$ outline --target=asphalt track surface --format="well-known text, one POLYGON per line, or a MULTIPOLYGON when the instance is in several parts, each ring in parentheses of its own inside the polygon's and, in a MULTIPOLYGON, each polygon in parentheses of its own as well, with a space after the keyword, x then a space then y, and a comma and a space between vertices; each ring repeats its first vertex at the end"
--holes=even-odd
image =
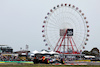
POLYGON ((79 62, 71 61, 67 61, 65 64, 69 65, 67 64, 71 65, 69 64, 74 65, 100 65, 100 62, 79 62))

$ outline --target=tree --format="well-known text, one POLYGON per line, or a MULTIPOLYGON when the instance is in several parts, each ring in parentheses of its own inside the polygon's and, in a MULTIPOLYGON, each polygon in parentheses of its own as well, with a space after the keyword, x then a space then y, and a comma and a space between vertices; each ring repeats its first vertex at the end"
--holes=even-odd
POLYGON ((86 50, 82 52, 82 54, 89 55, 91 55, 91 52, 90 52, 86 50))
POLYGON ((96 56, 100 55, 99 54, 99 49, 95 47, 96 48, 94 48, 90 51, 91 53, 91 55, 96 56))

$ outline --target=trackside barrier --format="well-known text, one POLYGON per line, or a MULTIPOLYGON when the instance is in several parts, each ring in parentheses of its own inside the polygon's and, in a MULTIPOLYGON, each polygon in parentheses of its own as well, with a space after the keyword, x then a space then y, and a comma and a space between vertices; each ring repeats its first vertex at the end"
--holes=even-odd
POLYGON ((91 62, 91 60, 76 60, 76 62, 91 62))

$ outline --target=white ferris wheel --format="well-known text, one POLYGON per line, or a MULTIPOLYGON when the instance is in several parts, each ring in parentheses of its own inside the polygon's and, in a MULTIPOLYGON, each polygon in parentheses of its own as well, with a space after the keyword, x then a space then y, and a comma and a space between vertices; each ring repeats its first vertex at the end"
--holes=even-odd
POLYGON ((45 20, 43 22, 43 27, 42 25, 43 31, 42 29, 44 39, 43 41, 45 42, 45 46, 49 46, 48 47, 49 50, 53 50, 59 53, 66 53, 64 54, 70 53, 74 53, 76 54, 80 52, 81 51, 83 50, 81 49, 85 49, 85 45, 87 45, 87 42, 85 41, 88 41, 89 33, 88 34, 89 30, 88 27, 89 29, 88 21, 86 21, 86 17, 85 17, 83 12, 81 12, 83 11, 78 9, 80 8, 73 6, 75 5, 67 4, 62 4, 60 5, 55 6, 57 7, 52 7, 54 8, 49 10, 51 11, 47 13, 47 16, 45 16, 45 20))

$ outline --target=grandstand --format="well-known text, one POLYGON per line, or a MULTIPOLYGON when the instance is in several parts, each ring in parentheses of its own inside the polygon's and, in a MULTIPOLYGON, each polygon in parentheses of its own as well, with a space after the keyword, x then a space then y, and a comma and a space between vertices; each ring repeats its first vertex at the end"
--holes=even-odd
POLYGON ((13 53, 13 51, 12 47, 10 47, 7 45, 0 45, 0 53, 13 53))

